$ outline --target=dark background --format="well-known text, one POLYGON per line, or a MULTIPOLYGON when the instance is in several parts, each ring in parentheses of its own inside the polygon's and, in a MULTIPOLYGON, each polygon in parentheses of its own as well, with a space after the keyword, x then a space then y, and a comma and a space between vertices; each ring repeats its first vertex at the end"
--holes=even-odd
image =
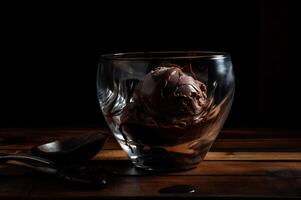
POLYGON ((297 15, 298 7, 296 1, 254 1, 217 1, 188 3, 155 3, 154 1, 137 3, 127 3, 113 2, 111 6, 106 4, 88 5, 77 4, 59 5, 19 5, 8 5, 1 8, 5 11, 2 15, 1 41, 2 54, 1 65, 1 116, 0 127, 39 127, 102 126, 104 123, 96 97, 96 72, 99 56, 104 53, 134 51, 183 50, 208 50, 229 52, 232 56, 236 78, 236 92, 233 106, 225 128, 301 128, 299 114, 301 110, 299 104, 300 80, 297 70, 297 58, 300 52, 300 33, 296 29, 301 27, 297 15))

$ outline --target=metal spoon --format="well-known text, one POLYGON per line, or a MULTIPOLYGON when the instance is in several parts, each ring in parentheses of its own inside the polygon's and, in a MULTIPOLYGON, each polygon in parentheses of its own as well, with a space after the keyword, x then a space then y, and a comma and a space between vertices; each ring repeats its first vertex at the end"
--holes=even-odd
POLYGON ((36 171, 40 172, 44 174, 50 175, 60 179, 71 185, 76 186, 80 186, 80 188, 95 189, 101 188, 108 184, 107 183, 109 178, 109 173, 94 166, 86 164, 87 165, 80 164, 76 164, 64 166, 56 166, 53 162, 46 159, 33 156, 19 155, 0 155, 0 159, 3 161, 11 161, 9 162, 15 165, 28 167, 36 171))
POLYGON ((0 154, 0 163, 9 160, 14 160, 24 162, 29 161, 27 162, 31 164, 38 163, 49 165, 54 164, 67 164, 78 163, 89 160, 99 152, 102 147, 107 139, 107 135, 98 133, 99 134, 87 134, 79 137, 75 137, 60 141, 59 140, 41 145, 33 147, 31 151, 33 155, 15 154, 0 154), (45 161, 46 158, 49 161, 45 161))
POLYGON ((58 140, 48 143, 34 147, 31 150, 32 154, 52 161, 58 164, 63 164, 78 163, 83 162, 89 160, 93 157, 100 151, 104 144, 108 136, 109 135, 99 133, 97 134, 86 134, 79 137, 75 137, 60 141, 58 140))
POLYGON ((102 147, 107 139, 107 135, 103 134, 89 134, 80 137, 74 138, 69 139, 61 141, 56 141, 37 146, 32 148, 31 150, 34 155, 10 154, 0 154, 0 162, 13 161, 17 161, 18 164, 24 166, 29 167, 37 171, 45 173, 50 175, 54 175, 64 180, 76 185, 80 185, 92 187, 98 187, 102 186, 106 184, 105 174, 103 173, 99 176, 92 176, 95 175, 95 170, 92 175, 90 169, 81 165, 74 165, 74 163, 80 163, 88 160, 92 158, 102 147))

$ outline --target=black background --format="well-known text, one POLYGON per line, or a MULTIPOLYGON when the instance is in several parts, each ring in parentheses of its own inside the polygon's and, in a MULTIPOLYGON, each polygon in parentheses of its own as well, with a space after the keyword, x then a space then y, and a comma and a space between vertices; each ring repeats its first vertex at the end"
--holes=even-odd
POLYGON ((39 127, 102 126, 104 123, 96 97, 96 73, 99 56, 104 53, 135 51, 181 50, 208 50, 229 52, 232 56, 236 78, 236 91, 234 103, 225 127, 230 128, 255 128, 259 127, 270 128, 300 128, 300 82, 297 70, 297 59, 299 51, 300 35, 296 27, 301 25, 297 17, 297 1, 255 1, 232 1, 184 2, 157 3, 153 1, 136 3, 127 3, 114 2, 110 5, 104 3, 91 5, 73 4, 64 5, 58 4, 9 5, 1 7, 5 11, 2 15, 1 42, 2 55, 1 64, 1 116, 0 127, 39 127))

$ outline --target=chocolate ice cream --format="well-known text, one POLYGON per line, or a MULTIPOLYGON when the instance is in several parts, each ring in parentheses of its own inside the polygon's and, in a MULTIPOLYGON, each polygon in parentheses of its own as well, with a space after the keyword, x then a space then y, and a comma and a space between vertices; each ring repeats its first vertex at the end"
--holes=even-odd
POLYGON ((145 144, 152 145, 173 145, 183 143, 199 137, 200 131, 200 124, 204 121, 208 108, 207 93, 206 85, 198 80, 187 74, 182 71, 180 66, 172 64, 168 64, 159 66, 146 75, 144 79, 138 83, 133 96, 133 101, 126 106, 121 115, 121 126, 123 131, 134 141, 140 141, 145 144))

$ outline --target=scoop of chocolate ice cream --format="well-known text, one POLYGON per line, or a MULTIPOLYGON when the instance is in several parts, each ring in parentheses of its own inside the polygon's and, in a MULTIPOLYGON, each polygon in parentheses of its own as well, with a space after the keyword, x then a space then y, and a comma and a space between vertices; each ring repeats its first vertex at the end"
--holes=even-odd
POLYGON ((206 92, 206 85, 183 72, 179 65, 169 64, 170 65, 159 66, 146 75, 144 79, 138 83, 133 95, 134 101, 132 101, 123 109, 121 117, 121 129, 125 137, 129 140, 141 142, 150 145, 171 145, 179 144, 194 140, 203 134, 201 123, 205 121, 208 110, 208 102, 206 92))
POLYGON ((197 119, 207 106, 206 86, 201 82, 186 74, 176 65, 170 65, 168 66, 159 66, 145 76, 144 80, 139 83, 134 93, 134 98, 137 104, 148 114, 157 120, 161 119, 172 122, 188 119, 197 119))

